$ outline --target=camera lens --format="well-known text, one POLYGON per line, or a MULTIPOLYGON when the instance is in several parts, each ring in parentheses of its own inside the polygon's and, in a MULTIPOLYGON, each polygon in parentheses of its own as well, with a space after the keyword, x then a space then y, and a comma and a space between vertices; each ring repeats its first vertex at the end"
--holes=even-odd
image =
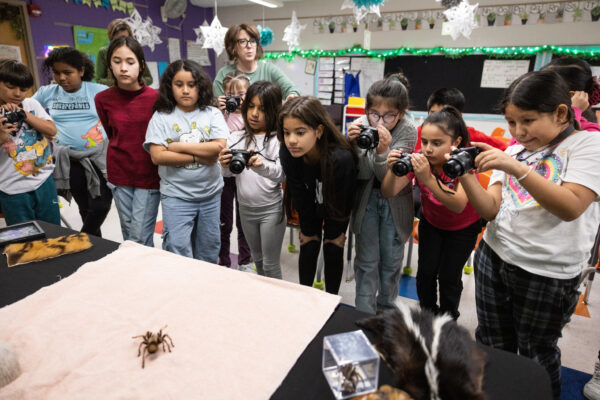
POLYGON ((405 158, 401 159, 392 166, 392 171, 395 175, 400 177, 404 176, 413 170, 412 165, 409 158, 405 159, 403 159, 405 158))
POLYGON ((442 168, 444 173, 450 178, 454 179, 458 177, 463 175, 466 171, 466 170, 460 161, 456 159, 450 159, 444 164, 442 168))
POLYGON ((239 174, 242 173, 245 167, 245 163, 239 160, 232 160, 229 167, 231 172, 235 174, 239 174))
POLYGON ((239 105, 239 104, 235 97, 229 97, 231 98, 227 98, 226 101, 225 105, 226 111, 232 113, 236 111, 239 105))
POLYGON ((358 136, 357 141, 357 146, 362 149, 368 149, 372 147, 372 139, 371 135, 363 133, 362 133, 358 136))

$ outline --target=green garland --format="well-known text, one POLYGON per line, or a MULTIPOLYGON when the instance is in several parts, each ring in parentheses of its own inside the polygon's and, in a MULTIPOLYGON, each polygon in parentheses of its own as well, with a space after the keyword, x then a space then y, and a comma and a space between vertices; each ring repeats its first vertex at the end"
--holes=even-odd
POLYGON ((305 58, 326 57, 337 57, 353 55, 362 55, 383 60, 403 55, 431 56, 436 55, 443 55, 450 58, 458 58, 474 54, 484 54, 492 57, 505 58, 527 58, 541 52, 550 52, 557 55, 566 55, 580 58, 593 59, 600 59, 600 50, 588 50, 574 47, 547 45, 542 46, 524 47, 482 47, 460 48, 437 47, 433 48, 418 48, 404 47, 392 50, 368 50, 358 46, 346 49, 330 51, 328 50, 303 50, 295 49, 290 52, 269 52, 265 53, 263 59, 279 59, 284 58, 290 61, 297 56, 305 58))

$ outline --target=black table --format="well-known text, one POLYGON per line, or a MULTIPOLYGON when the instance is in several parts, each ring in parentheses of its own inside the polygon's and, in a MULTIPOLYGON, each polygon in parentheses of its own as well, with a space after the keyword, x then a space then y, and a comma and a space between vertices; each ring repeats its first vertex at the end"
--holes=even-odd
MULTIPOLYGON (((70 275, 85 263, 99 259, 118 248, 118 243, 90 235, 93 247, 80 253, 67 255, 41 262, 8 268, 5 256, 0 257, 0 307, 16 302, 42 288, 70 275)), ((275 400, 308 399, 335 399, 321 370, 323 336, 356 330, 355 321, 368 317, 366 313, 360 312, 341 303, 317 335, 304 351, 280 386, 270 399, 275 400)), ((484 379, 484 388, 489 400, 525 399, 530 400, 543 400, 552 399, 549 376, 541 366, 529 359, 485 346, 481 346, 488 356, 484 379)), ((74 233, 72 230, 38 221, 49 238, 74 233)), ((392 373, 385 363, 380 362, 379 384, 394 384, 392 373)), ((373 340, 372 334, 367 333, 368 337, 373 340)))

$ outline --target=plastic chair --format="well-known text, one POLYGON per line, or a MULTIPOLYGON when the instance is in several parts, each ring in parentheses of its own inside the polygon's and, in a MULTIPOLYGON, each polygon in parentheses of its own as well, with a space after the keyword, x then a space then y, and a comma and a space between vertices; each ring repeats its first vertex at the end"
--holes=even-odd
POLYGON ((504 136, 505 130, 505 129, 499 127, 495 128, 491 135, 492 138, 498 139, 508 144, 508 142, 509 144, 511 139, 504 136))

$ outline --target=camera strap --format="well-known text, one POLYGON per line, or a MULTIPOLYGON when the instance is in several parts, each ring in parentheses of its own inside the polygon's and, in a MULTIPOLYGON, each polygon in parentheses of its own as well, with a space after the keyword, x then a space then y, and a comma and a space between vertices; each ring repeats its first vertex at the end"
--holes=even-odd
POLYGON ((547 153, 543 154, 542 158, 550 156, 554 151, 558 145, 573 133, 575 129, 573 124, 571 124, 551 141, 549 144, 533 151, 528 156, 524 157, 521 155, 528 150, 523 149, 514 156, 517 160, 517 161, 524 162, 530 158, 535 155, 543 152, 548 151, 547 153))
MULTIPOLYGON (((262 156, 265 160, 272 162, 276 162, 276 160, 270 159, 266 157, 265 156, 262 152, 266 147, 271 136, 270 136, 265 133, 265 136, 264 136, 262 149, 254 151, 254 154, 258 154, 262 156)), ((247 137, 244 135, 236 142, 232 145, 231 144, 230 149, 233 148, 243 140, 247 137)), ((258 145, 253 135, 252 140, 257 145, 258 145)))

